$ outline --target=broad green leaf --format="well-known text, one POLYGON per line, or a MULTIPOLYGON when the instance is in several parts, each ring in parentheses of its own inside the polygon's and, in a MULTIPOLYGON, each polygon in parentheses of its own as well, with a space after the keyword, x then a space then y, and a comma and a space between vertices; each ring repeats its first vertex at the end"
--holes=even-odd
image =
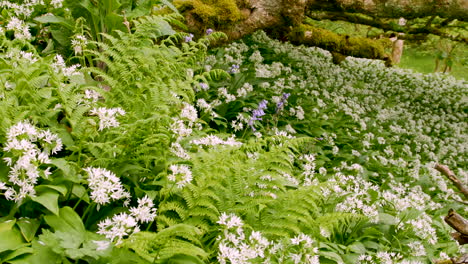
POLYGON ((335 261, 338 263, 343 263, 343 259, 338 254, 334 252, 325 251, 321 251, 320 250, 319 255, 324 257, 325 258, 335 261))
POLYGON ((35 251, 30 247, 25 245, 26 246, 17 249, 10 253, 9 253, 2 258, 1 260, 5 262, 12 263, 16 263, 11 261, 12 260, 22 255, 27 254, 31 254, 35 251))
POLYGON ((48 210, 57 215, 59 213, 58 200, 59 195, 60 194, 55 191, 51 190, 48 190, 41 193, 34 197, 31 197, 32 200, 38 203, 39 203, 48 209, 48 210))
POLYGON ((36 191, 38 192, 42 192, 48 190, 48 189, 57 191, 58 192, 64 196, 67 194, 67 187, 64 185, 40 185, 36 187, 36 191))
POLYGON ((43 245, 42 246, 43 242, 38 240, 39 239, 34 239, 32 242, 32 246, 33 254, 29 254, 24 257, 18 258, 12 261, 9 262, 12 264, 38 264, 51 263, 49 264, 61 263, 61 256, 53 252, 49 247, 43 245))
POLYGON ((162 262, 164 264, 204 264, 204 262, 197 257, 196 256, 192 256, 180 254, 178 254, 162 262))
POLYGON ((90 200, 89 201, 89 196, 86 188, 81 185, 77 184, 74 184, 72 190, 72 194, 76 196, 78 199, 82 199, 84 201, 89 204, 90 200))
POLYGON ((48 15, 46 15, 34 18, 34 20, 41 23, 45 23, 58 24, 63 26, 69 29, 69 30, 73 30, 74 28, 74 22, 66 19, 62 17, 57 16, 50 14, 48 15))
POLYGON ((25 241, 24 241, 20 231, 14 226, 13 227, 10 223, 16 224, 15 223, 15 221, 11 221, 7 223, 1 223, 4 224, 1 228, 0 235, 0 253, 5 251, 8 250, 15 250, 24 246, 25 245, 25 241))
POLYGON ((10 230, 12 229, 16 222, 16 219, 11 219, 0 223, 0 232, 10 230))
POLYGON ((393 216, 389 214, 385 213, 379 213, 379 223, 385 224, 388 225, 394 225, 398 224, 397 219, 393 216))
POLYGON ((357 241, 348 246, 348 249, 353 252, 362 254, 366 253, 366 249, 364 245, 360 242, 357 241))
POLYGON ((44 219, 48 225, 52 227, 56 231, 71 232, 75 235, 80 236, 84 241, 85 231, 86 231, 83 223, 81 219, 77 213, 73 209, 69 207, 64 207, 59 210, 59 215, 48 215, 44 216, 44 219))
POLYGON ((40 221, 36 219, 26 218, 21 218, 17 221, 16 225, 17 224, 24 238, 27 242, 31 242, 37 232, 38 229, 40 225, 40 221))

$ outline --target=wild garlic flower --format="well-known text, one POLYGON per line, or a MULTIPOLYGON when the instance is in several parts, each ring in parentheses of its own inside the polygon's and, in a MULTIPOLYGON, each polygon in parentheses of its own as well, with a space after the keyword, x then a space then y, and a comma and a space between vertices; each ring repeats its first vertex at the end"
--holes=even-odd
POLYGON ((118 127, 120 124, 116 117, 125 115, 127 113, 121 108, 112 108, 98 107, 100 108, 95 108, 90 111, 91 116, 92 115, 97 115, 99 118, 99 131, 101 131, 107 128, 116 127, 118 127))
POLYGON ((6 27, 7 30, 13 30, 14 32, 14 37, 17 39, 23 39, 28 40, 32 38, 32 37, 29 31, 29 26, 23 21, 15 17, 12 17, 10 21, 8 23, 6 27))
POLYGON ((219 224, 227 227, 227 229, 230 229, 238 227, 243 227, 243 222, 241 218, 234 214, 226 214, 224 211, 217 222, 219 224))
POLYGON ((186 137, 192 134, 192 124, 189 123, 187 126, 184 121, 176 118, 173 118, 174 123, 171 124, 171 131, 180 137, 186 137))
POLYGON ((140 229, 136 218, 126 213, 121 213, 119 214, 115 215, 111 218, 113 219, 107 218, 99 223, 98 224, 98 229, 97 233, 103 235, 117 245, 121 244, 123 241, 123 239, 131 235, 140 231, 140 229))
POLYGON ((138 207, 133 207, 129 209, 131 214, 136 220, 140 222, 145 223, 153 221, 156 216, 156 212, 157 210, 158 209, 154 208, 154 204, 152 200, 147 196, 146 196, 142 198, 138 198, 138 207))
POLYGON ((169 181, 177 183, 176 184, 178 189, 179 188, 183 188, 183 187, 191 182, 193 178, 192 173, 190 169, 187 165, 172 165, 168 168, 173 172, 167 176, 169 181))
POLYGON ((130 200, 131 196, 124 188, 120 180, 115 174, 108 170, 101 168, 88 167, 84 169, 88 174, 88 179, 87 177, 88 184, 91 190, 91 199, 95 202, 100 205, 104 205, 116 200, 125 199, 124 205, 128 204, 130 200))
POLYGON ((41 130, 27 122, 20 122, 11 127, 7 133, 7 141, 3 149, 6 152, 11 155, 3 158, 10 168, 8 175, 8 182, 1 185, 5 190, 5 198, 16 202, 20 201, 28 196, 34 196, 35 192, 34 187, 37 183, 40 177, 47 178, 51 173, 49 168, 43 170, 39 169, 39 165, 51 163, 49 156, 51 153, 54 154, 61 150, 63 146, 61 140, 57 135, 52 133, 48 130, 41 130))
POLYGON ((237 90, 237 95, 238 97, 242 97, 246 96, 251 92, 253 91, 253 86, 249 83, 245 83, 242 87, 237 90))
POLYGON ((75 55, 79 55, 82 54, 83 50, 86 46, 88 42, 86 37, 83 35, 76 35, 74 39, 72 39, 71 44, 74 50, 75 55))
POLYGON ((196 121, 198 117, 197 114, 197 110, 191 105, 185 102, 183 102, 183 108, 180 115, 182 118, 186 118, 187 119, 191 122, 195 122, 196 121))
POLYGON ((213 135, 209 135, 207 136, 199 139, 195 139, 189 142, 196 145, 211 146, 221 145, 232 146, 238 146, 242 145, 242 143, 235 140, 234 135, 230 137, 226 140, 223 140, 217 136, 213 135))
POLYGON ((30 52, 20 51, 20 54, 21 58, 27 61, 32 64, 33 63, 37 62, 38 60, 39 59, 35 58, 34 54, 30 52))
POLYGON ((181 143, 174 142, 173 144, 172 142, 170 149, 171 153, 172 153, 178 157, 182 159, 188 160, 191 158, 189 154, 186 151, 180 144, 181 143))
POLYGON ((69 67, 66 67, 65 61, 61 55, 56 55, 54 59, 55 61, 52 65, 52 67, 56 73, 61 73, 66 77, 70 77, 75 75, 79 75, 82 74, 76 70, 81 66, 78 64, 76 64, 69 67))
POLYGON ((63 5, 63 0, 51 0, 50 4, 55 8, 61 8, 63 5))
POLYGON ((107 240, 102 240, 98 241, 96 240, 91 241, 97 246, 96 250, 98 251, 102 251, 106 250, 110 247, 111 243, 111 242, 107 240))

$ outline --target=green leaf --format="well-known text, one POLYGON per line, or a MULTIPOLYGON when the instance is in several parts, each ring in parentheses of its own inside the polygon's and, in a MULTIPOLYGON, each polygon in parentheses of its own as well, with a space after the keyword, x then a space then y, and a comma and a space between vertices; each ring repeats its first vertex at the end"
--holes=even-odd
POLYGON ((204 264, 204 262, 197 257, 196 256, 192 256, 180 254, 176 255, 174 255, 174 256, 162 262, 164 264, 204 264))
POLYGON ((364 245, 360 242, 357 241, 348 246, 348 249, 352 252, 363 254, 366 253, 366 249, 364 245))
POLYGON ((321 251, 320 250, 319 255, 324 257, 325 258, 335 261, 338 263, 342 263, 343 262, 342 258, 338 254, 334 252, 325 251, 321 251))
POLYGON ((32 200, 42 205, 48 209, 48 210, 57 215, 59 213, 58 202, 59 193, 55 192, 57 191, 48 190, 41 193, 34 197, 31 197, 32 200))
POLYGON ((24 246, 25 245, 25 241, 24 241, 20 231, 14 226, 16 222, 15 220, 9 220, 9 221, 1 223, 0 224, 0 252, 3 252, 7 250, 15 250, 24 246))
POLYGON ((39 242, 39 240, 38 239, 34 239, 32 243, 32 246, 33 254, 13 260, 14 261, 8 261, 12 264, 37 264, 52 263, 50 264, 57 263, 63 263, 59 260, 63 257, 55 253, 48 247, 40 244, 44 242, 39 242))
POLYGON ((48 190, 54 190, 65 196, 67 193, 67 187, 64 185, 40 185, 36 187, 36 191, 38 192, 42 192, 48 190))
POLYGON ((86 231, 83 223, 81 219, 77 213, 73 209, 69 207, 64 207, 59 210, 59 215, 45 215, 44 219, 48 225, 52 227, 55 231, 70 232, 74 235, 79 236, 84 240, 85 232, 86 231))
POLYGON ((67 160, 63 159, 52 159, 52 164, 54 165, 62 171, 63 173, 64 178, 73 182, 78 183, 81 181, 77 175, 75 168, 70 165, 67 160))
POLYGON ((388 225, 396 225, 398 223, 396 218, 393 216, 389 214, 385 213, 379 213, 379 223, 380 223, 388 225))
POLYGON ((40 225, 40 221, 36 219, 26 218, 21 218, 17 221, 16 225, 17 224, 24 238, 27 242, 31 242, 37 232, 38 229, 40 225))
POLYGON ((1 260, 5 262, 12 263, 16 263, 14 262, 10 261, 22 255, 27 254, 31 254, 35 251, 31 248, 32 247, 26 246, 19 248, 8 254, 4 256, 1 260))
POLYGON ((76 184, 74 184, 72 190, 72 194, 76 196, 78 199, 82 199, 84 201, 89 204, 90 203, 89 196, 87 192, 87 190, 84 186, 76 184))
POLYGON ((74 22, 66 19, 62 17, 57 16, 50 14, 49 15, 45 15, 38 17, 34 18, 35 21, 45 24, 48 23, 54 24, 58 24, 63 26, 69 29, 69 30, 73 30, 74 28, 74 22))

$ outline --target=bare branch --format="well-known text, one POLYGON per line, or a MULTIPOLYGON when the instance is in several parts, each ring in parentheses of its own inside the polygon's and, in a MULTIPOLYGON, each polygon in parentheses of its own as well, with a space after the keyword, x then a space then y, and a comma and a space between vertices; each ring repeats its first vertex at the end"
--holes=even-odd
POLYGON ((455 175, 447 166, 439 164, 438 163, 435 167, 435 169, 442 173, 445 176, 450 180, 451 180, 458 190, 464 195, 465 199, 467 199, 468 201, 468 189, 455 175))

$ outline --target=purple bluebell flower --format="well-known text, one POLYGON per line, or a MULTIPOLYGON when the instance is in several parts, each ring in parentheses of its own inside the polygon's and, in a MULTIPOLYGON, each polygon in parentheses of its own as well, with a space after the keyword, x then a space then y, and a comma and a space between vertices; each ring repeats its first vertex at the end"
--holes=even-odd
POLYGON ((194 36, 194 35, 190 33, 188 36, 185 36, 184 41, 187 43, 191 41, 192 41, 192 40, 194 36))
POLYGON ((254 124, 254 121, 261 120, 262 120, 261 116, 265 115, 264 109, 268 108, 267 107, 268 101, 266 100, 262 100, 259 104, 257 109, 253 110, 251 119, 249 121, 249 126, 251 127, 252 131, 256 131, 256 130, 253 124, 254 124))
POLYGON ((233 64, 230 69, 229 72, 229 73, 234 74, 238 72, 239 72, 239 70, 240 66, 236 64, 233 64))
POLYGON ((281 100, 277 103, 276 109, 276 113, 278 113, 283 107, 290 95, 290 93, 283 93, 281 100))
POLYGON ((215 31, 213 29, 209 28, 206 30, 206 35, 210 35, 215 31))
POLYGON ((208 84, 202 82, 200 83, 199 84, 200 88, 203 90, 208 90, 209 86, 208 84))

